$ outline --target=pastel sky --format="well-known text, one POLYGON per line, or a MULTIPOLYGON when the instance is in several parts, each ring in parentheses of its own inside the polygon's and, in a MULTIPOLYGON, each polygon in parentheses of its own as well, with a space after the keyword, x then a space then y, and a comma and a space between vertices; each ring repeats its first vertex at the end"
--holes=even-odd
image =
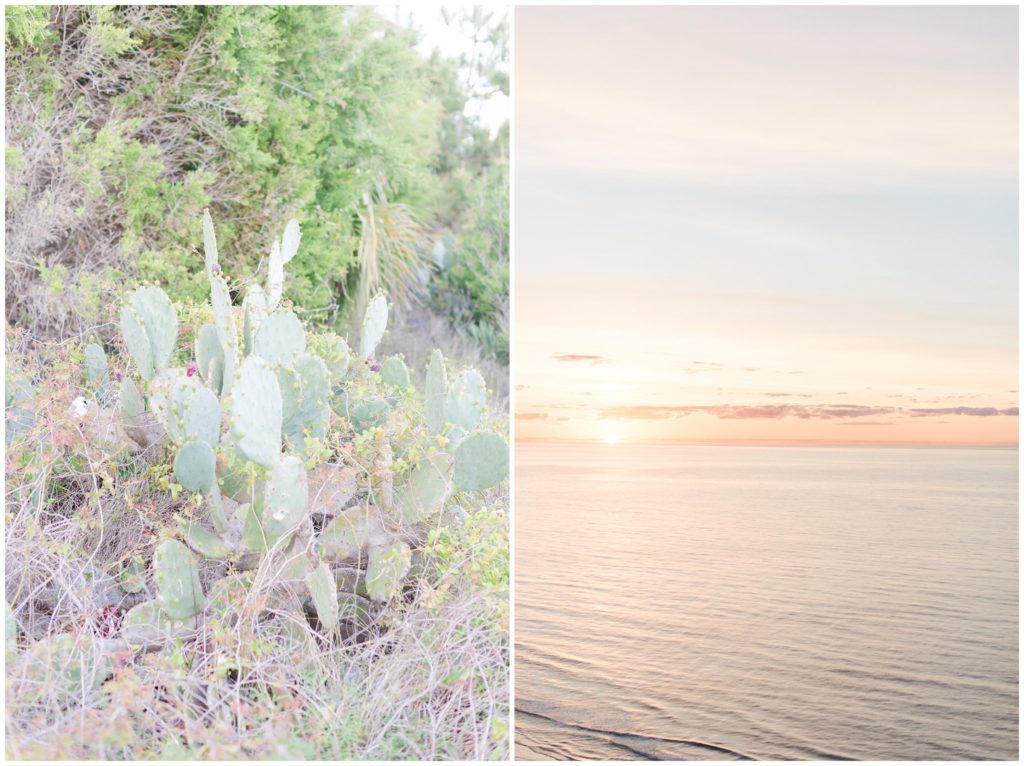
POLYGON ((515 366, 517 439, 786 443, 893 443, 1017 445, 1018 391, 1017 9, 1010 7, 528 7, 515 10, 515 366))

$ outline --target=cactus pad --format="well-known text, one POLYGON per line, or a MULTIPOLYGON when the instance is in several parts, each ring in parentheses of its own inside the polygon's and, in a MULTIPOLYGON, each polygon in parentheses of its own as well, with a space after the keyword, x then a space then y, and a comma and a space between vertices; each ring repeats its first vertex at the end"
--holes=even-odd
POLYGON ((146 573, 146 569, 145 565, 139 557, 133 556, 124 567, 119 576, 120 584, 121 588, 127 593, 136 593, 141 591, 145 585, 146 573))
POLYGON ((214 317, 214 324, 223 354, 223 364, 221 394, 226 395, 230 394, 233 386, 238 360, 238 349, 237 332, 232 311, 231 297, 225 280, 218 274, 212 274, 210 278, 211 290, 211 301, 214 317))
POLYGON ((363 358, 369 358, 373 356, 377 346, 385 334, 388 316, 388 308, 386 298, 382 295, 378 295, 371 302, 365 313, 362 327, 360 353, 363 358))
POLYGON ((223 384, 224 352, 214 325, 206 324, 200 330, 195 341, 195 354, 200 374, 204 380, 216 393, 220 394, 223 384))
POLYGON ((296 254, 300 245, 301 239, 301 230, 297 220, 291 219, 286 225, 281 243, 282 259, 284 264, 289 263, 296 254))
POLYGON ((254 336, 252 352, 271 364, 289 364, 297 357, 305 352, 305 336, 302 324, 296 315, 290 311, 277 311, 269 316, 259 327, 254 336))
POLYGON ((350 403, 348 414, 348 418, 356 432, 361 432, 369 428, 378 426, 384 423, 391 408, 387 401, 377 396, 370 396, 350 403))
POLYGON ((411 473, 399 491, 398 506, 404 519, 412 523, 422 521, 436 511, 443 501, 448 489, 448 481, 450 473, 449 458, 443 454, 437 454, 422 461, 411 473))
POLYGON ((403 580, 411 565, 411 551, 408 545, 400 541, 396 541, 387 546, 370 548, 365 584, 367 595, 375 601, 387 601, 398 594, 403 580))
POLYGON ((307 476, 301 459, 294 456, 287 456, 282 458, 269 477, 265 490, 264 525, 272 527, 275 532, 283 533, 296 527, 305 515, 308 501, 308 491, 307 476))
POLYGON ((410 384, 410 379, 407 367, 402 359, 397 356, 391 356, 382 363, 380 371, 381 378, 384 383, 388 385, 400 388, 407 388, 410 384))
POLYGON ((338 560, 361 558, 363 552, 369 545, 383 540, 384 530, 380 518, 378 509, 374 506, 359 506, 342 511, 324 528, 318 539, 321 554, 329 558, 338 560))
POLYGON ((275 241, 272 246, 268 264, 267 297, 267 308, 271 311, 277 308, 283 293, 284 277, 284 258, 279 241, 275 241))
POLYGON ((221 415, 220 402, 216 395, 208 388, 200 387, 191 394, 183 403, 183 421, 184 435, 186 439, 198 439, 215 448, 219 440, 221 421, 221 415))
POLYGON ((337 386, 348 372, 351 359, 351 352, 345 340, 338 336, 330 334, 315 337, 313 351, 324 361, 329 373, 331 386, 337 386))
POLYGON ((214 267, 218 265, 218 250, 213 222, 208 210, 204 210, 203 227, 205 266, 210 276, 214 276, 214 267))
POLYGON ((145 404, 141 394, 131 378, 126 377, 121 380, 119 400, 121 416, 125 423, 130 425, 137 419, 142 416, 145 410, 145 404))
POLYGON ((120 327, 125 344, 139 371, 144 380, 149 380, 154 377, 155 371, 151 345, 141 320, 129 304, 122 308, 120 315, 120 327))
POLYGON ((231 407, 234 432, 238 449, 248 459, 268 469, 277 465, 281 451, 282 413, 282 398, 277 378, 267 363, 258 357, 248 357, 240 367, 231 407))
POLYGON ((304 354, 296 360, 292 368, 278 368, 278 377, 282 392, 283 408, 283 433, 291 446, 299 453, 305 453, 307 435, 316 439, 323 439, 326 435, 330 420, 330 408, 329 401, 330 389, 329 374, 326 367, 320 358, 311 354, 304 354))
POLYGON ((173 469, 176 477, 183 487, 190 492, 207 492, 212 488, 215 477, 216 458, 212 449, 206 442, 194 440, 185 443, 178 451, 174 460, 173 469))
POLYGON ((453 384, 448 394, 446 415, 448 422, 462 428, 468 432, 474 430, 479 424, 486 409, 486 386, 480 373, 475 370, 467 370, 461 374, 453 384))
POLYGON ((259 327, 267 317, 269 312, 266 294, 258 284, 253 284, 248 288, 242 305, 243 315, 243 328, 244 350, 246 354, 252 353, 254 338, 259 327))
POLYGON ((506 477, 508 472, 509 454, 507 441, 498 434, 490 432, 479 432, 470 435, 461 441, 455 453, 454 485, 460 490, 483 490, 496 485, 506 477))
POLYGON ((245 535, 247 544, 253 551, 260 552, 267 550, 298 527, 305 517, 308 500, 307 476, 301 458, 285 455, 275 467, 266 483, 263 495, 252 509, 248 531, 245 535), (253 522, 258 523, 258 529, 253 528, 253 522))
POLYGON ((156 549, 154 556, 154 568, 158 594, 158 601, 163 612, 172 619, 183 620, 201 611, 206 604, 195 561, 187 547, 177 540, 165 540, 156 549))
POLYGON ((203 558, 215 560, 224 560, 231 556, 232 551, 230 546, 214 533, 194 522, 182 521, 179 526, 186 543, 203 558))
POLYGON ((182 619, 172 619, 163 612, 157 601, 153 600, 138 604, 127 612, 122 623, 122 636, 131 647, 156 648, 179 639, 187 638, 194 634, 198 624, 198 619, 195 615, 182 619))
POLYGON ((332 631, 337 623, 339 607, 337 589, 334 577, 326 563, 322 561, 304 578, 319 620, 325 630, 332 631))
POLYGON ((444 357, 440 350, 435 349, 432 353, 427 370, 425 400, 425 414, 428 427, 433 433, 439 433, 445 424, 446 414, 447 378, 444 357))
POLYGON ((99 382, 106 374, 108 369, 108 364, 106 355, 102 347, 95 343, 89 343, 84 350, 85 358, 85 368, 87 377, 90 382, 95 383, 99 382))

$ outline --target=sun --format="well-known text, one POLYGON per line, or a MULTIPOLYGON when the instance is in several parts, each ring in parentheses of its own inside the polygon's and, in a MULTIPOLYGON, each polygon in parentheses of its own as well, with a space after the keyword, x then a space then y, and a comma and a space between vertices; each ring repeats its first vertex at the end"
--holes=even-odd
POLYGON ((614 445, 618 444, 619 440, 619 435, 612 433, 605 434, 603 439, 606 445, 614 445))

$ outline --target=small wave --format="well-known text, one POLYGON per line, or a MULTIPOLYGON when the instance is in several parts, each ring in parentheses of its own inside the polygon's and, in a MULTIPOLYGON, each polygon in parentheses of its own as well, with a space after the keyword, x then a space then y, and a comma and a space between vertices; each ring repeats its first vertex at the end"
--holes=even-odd
MULTIPOLYGON (((740 760, 758 760, 753 757, 736 750, 724 746, 688 738, 676 738, 627 732, 584 725, 564 721, 551 716, 517 707, 515 713, 549 721, 558 725, 582 731, 616 737, 690 746, 733 756, 740 760)), ((662 760, 656 756, 647 752, 623 743, 613 743, 648 760, 662 760)), ((826 758, 835 759, 831 755, 826 758)))

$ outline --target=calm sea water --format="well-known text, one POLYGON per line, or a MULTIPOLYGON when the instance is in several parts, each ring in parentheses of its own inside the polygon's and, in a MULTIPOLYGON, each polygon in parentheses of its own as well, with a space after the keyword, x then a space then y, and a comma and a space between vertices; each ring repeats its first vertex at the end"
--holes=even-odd
POLYGON ((591 759, 1017 759, 1018 750, 1018 575, 1017 452, 1008 450, 882 449, 524 445, 516 452, 516 758, 591 759))

